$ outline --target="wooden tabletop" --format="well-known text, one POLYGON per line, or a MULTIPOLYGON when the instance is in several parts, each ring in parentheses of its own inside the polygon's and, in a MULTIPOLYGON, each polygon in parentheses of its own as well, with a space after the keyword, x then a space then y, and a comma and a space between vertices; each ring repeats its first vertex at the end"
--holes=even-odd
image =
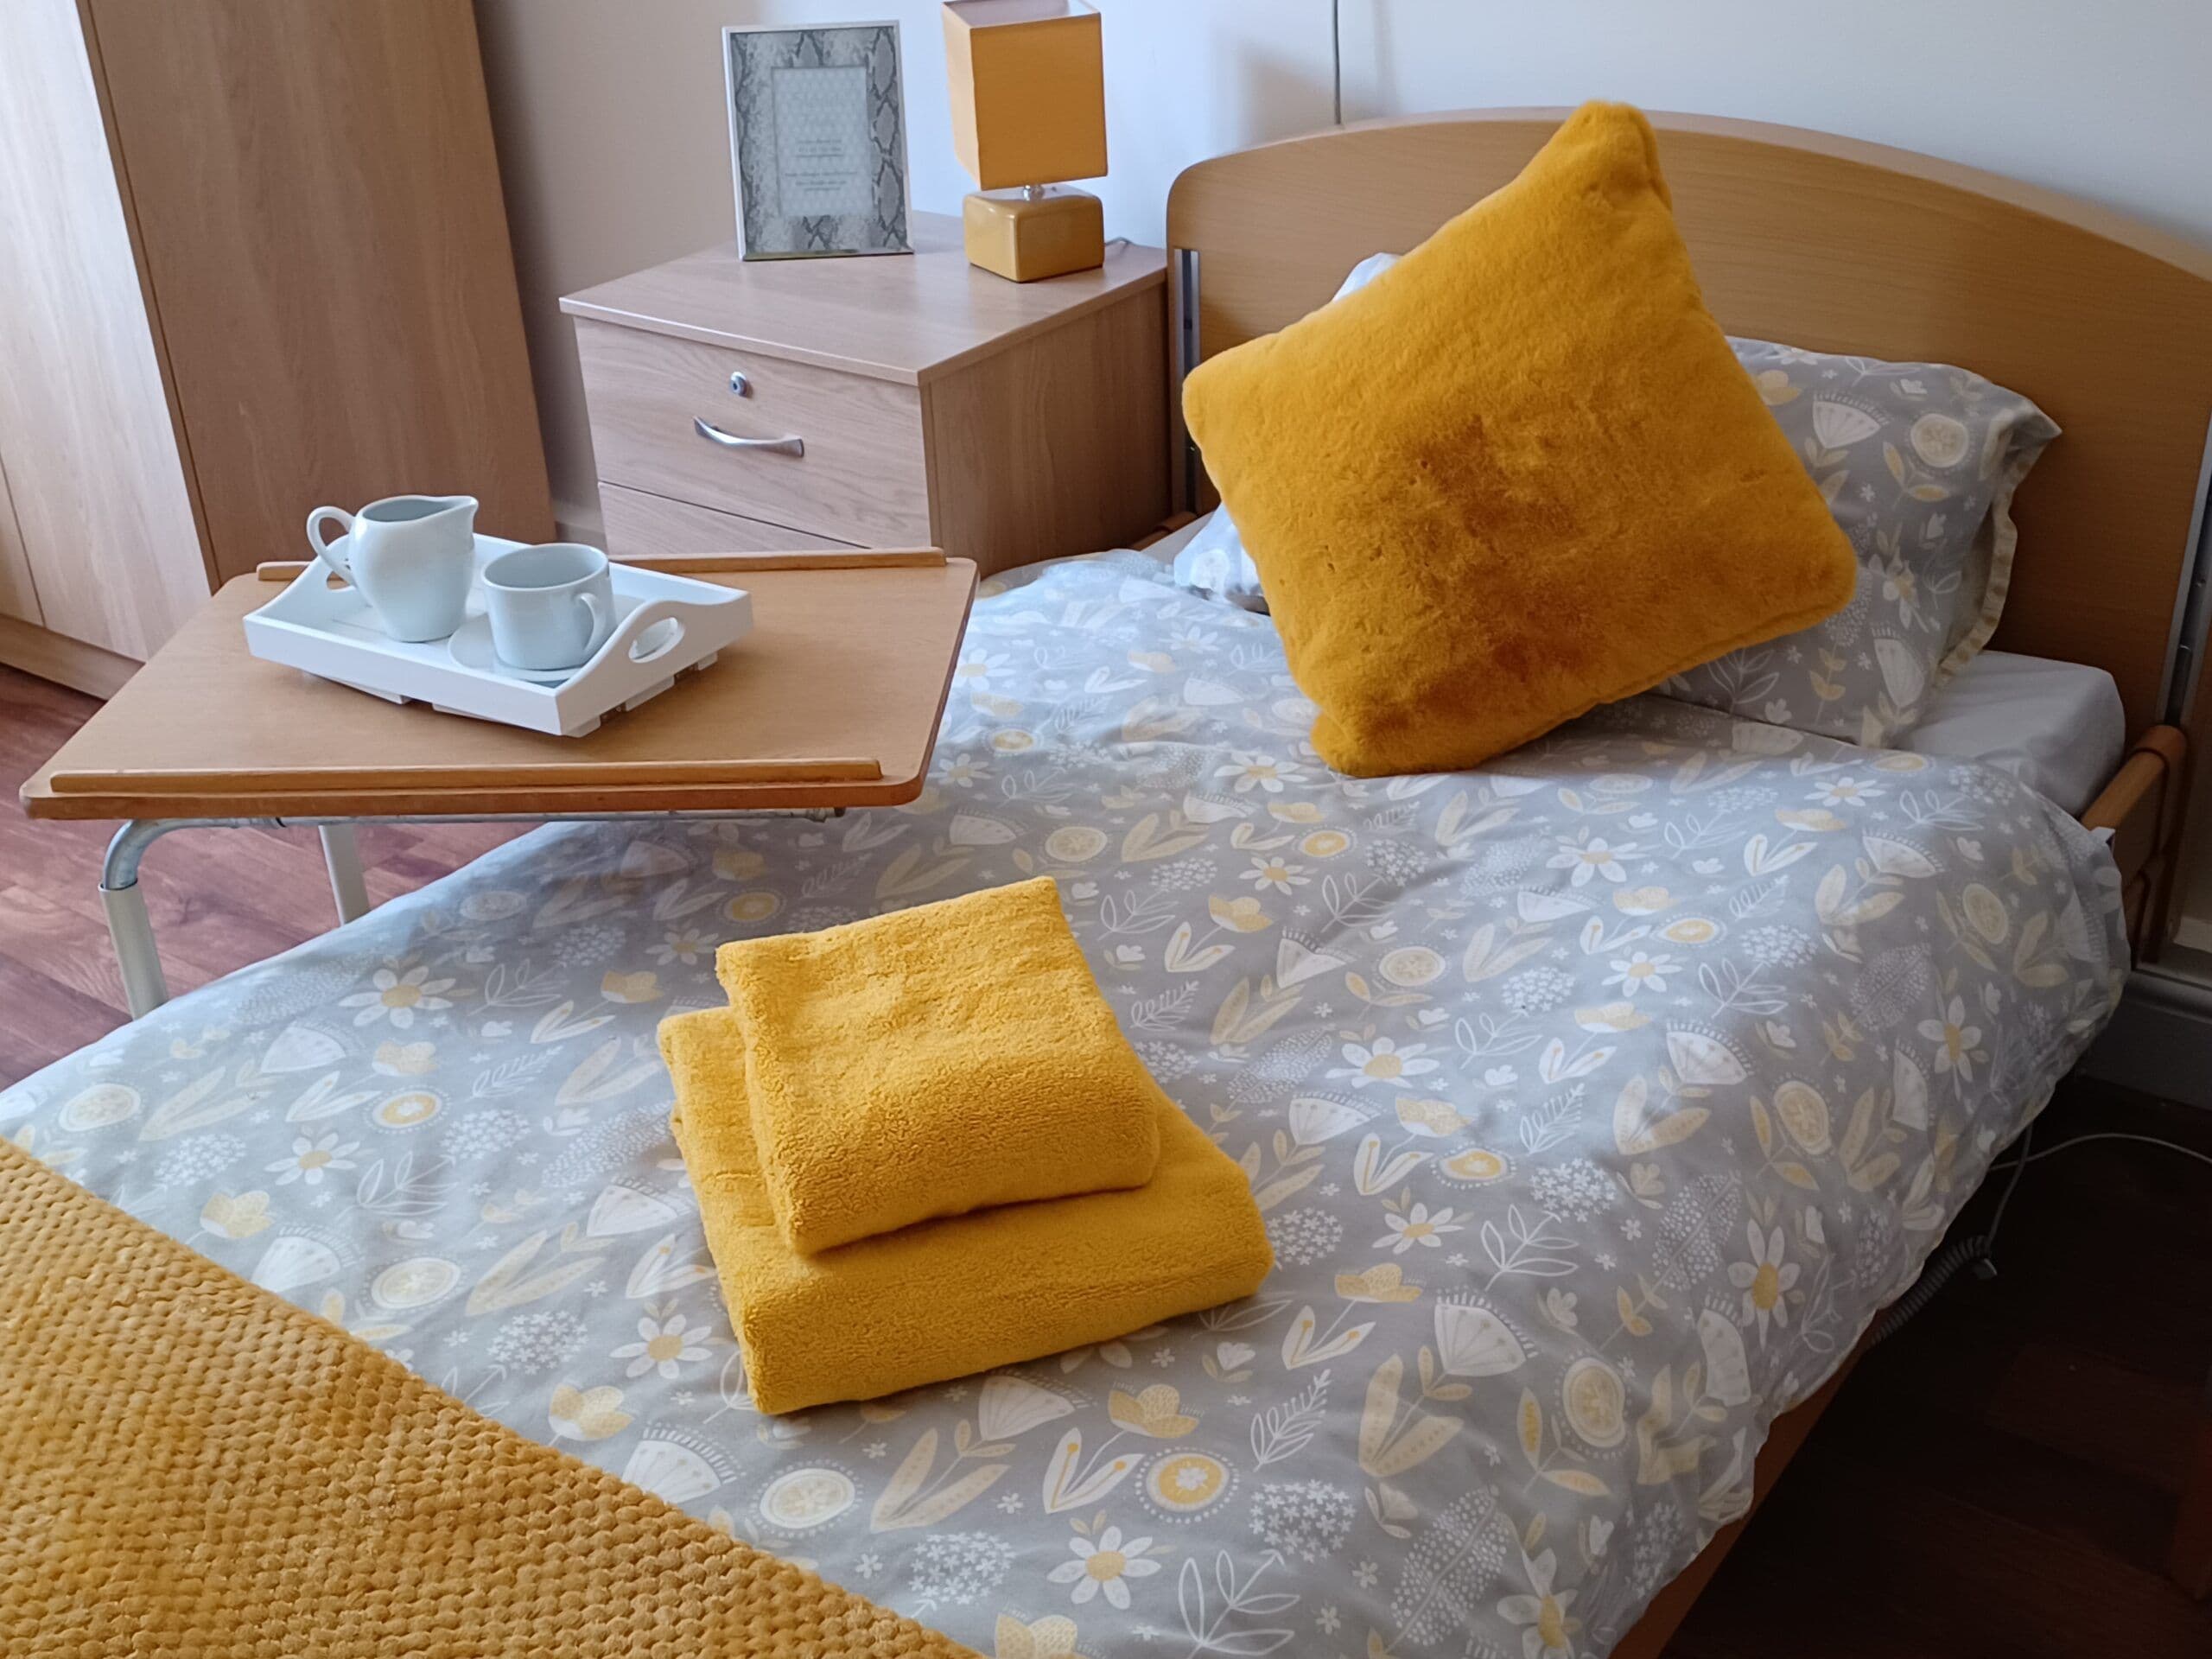
POLYGON ((228 583, 22 786, 23 808, 30 817, 117 819, 658 811, 897 805, 921 791, 976 584, 973 562, 944 558, 791 569, 788 555, 718 559, 701 578, 749 591, 754 629, 709 666, 582 738, 562 738, 383 701, 249 655, 241 619, 282 589, 250 575, 228 583))
POLYGON ((743 261, 732 245, 719 245, 567 296, 561 306, 569 315, 907 385, 921 385, 1057 323, 1165 281, 1165 252, 1116 240, 1100 267, 1029 283, 1011 283, 968 264, 958 218, 917 212, 910 218, 912 255, 743 261))

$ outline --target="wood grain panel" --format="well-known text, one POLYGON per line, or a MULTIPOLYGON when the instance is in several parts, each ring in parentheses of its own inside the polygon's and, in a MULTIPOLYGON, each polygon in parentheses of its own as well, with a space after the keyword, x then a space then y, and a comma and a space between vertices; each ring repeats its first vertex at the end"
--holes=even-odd
POLYGON ((755 627, 707 670, 583 737, 565 738, 439 714, 418 703, 401 708, 249 655, 240 620, 272 592, 253 576, 232 581, 27 783, 22 799, 31 817, 82 818, 707 810, 902 804, 919 793, 976 582, 968 561, 862 569, 766 569, 702 576, 750 593, 755 627))
POLYGON ((1169 509, 1167 415, 1161 395, 1167 323, 1163 289, 1147 287, 923 386, 933 513, 931 539, 976 561, 984 574, 1065 552, 1124 545, 1157 524, 1169 509))
POLYGON ((601 475, 622 486, 858 543, 911 543, 931 539, 919 395, 913 388, 788 361, 737 353, 651 332, 579 318, 575 330, 601 475), (801 437, 803 455, 726 448, 697 434, 695 417, 744 438, 801 437), (750 395, 733 396, 729 379, 740 372, 748 378, 750 395))
MULTIPOLYGON (((2118 681, 2133 734, 2161 717, 2170 631, 2212 413, 2212 252, 2088 203, 1910 153, 1796 130, 1708 118, 1654 116, 1677 217, 1713 313, 1730 331, 1815 349, 1961 364, 2036 399, 2065 429, 2018 493, 2019 550, 1998 646, 2106 667, 2118 681)), ((1170 245, 1198 251, 1202 356, 1283 326, 1325 301, 1352 264, 1377 250, 1407 250, 1452 215, 1512 177, 1556 127, 1560 111, 1486 111, 1376 122, 1238 152, 1186 168, 1170 192, 1170 245)))
POLYGON ((617 557, 632 558, 651 556, 792 550, 834 550, 851 545, 834 539, 601 481, 599 492, 607 551, 617 557))
POLYGON ((209 585, 129 230, 75 0, 10 0, 0 8, 0 438, 22 553, 36 582, 42 623, 60 634, 143 659, 206 599, 209 585))
POLYGON ((745 262, 726 244, 564 297, 562 308, 569 315, 907 385, 920 384, 1122 296, 1131 288, 1158 288, 1165 283, 1162 251, 1122 243, 1109 248, 1102 267, 1033 283, 1011 283, 966 264, 957 217, 917 212, 910 216, 913 257, 745 262))
POLYGON ((138 660, 14 618, 0 617, 0 662, 28 671, 52 682, 103 698, 112 695, 141 665, 138 660))
POLYGON ((35 624, 42 620, 27 553, 22 542, 8 486, 3 456, 0 456, 0 618, 35 624))
POLYGON ((2175 873, 2182 855, 2188 740, 2179 728, 2160 724, 2140 734, 2120 768, 2080 818, 2086 828, 2110 831, 2109 847, 2123 880, 2123 903, 2131 946, 2139 959, 2156 959, 2169 938, 2175 873))
POLYGON ((2158 755, 2139 750, 2131 755, 2083 817, 2088 827, 2109 829, 2113 832, 2109 849, 2124 877, 2132 877, 2145 868, 2155 852, 2162 820, 2161 805, 2171 779, 2167 766, 2158 755))
MULTIPOLYGON (((950 562, 940 549, 866 549, 832 544, 819 549, 652 554, 615 557, 619 566, 689 576, 728 575, 736 578, 762 572, 803 570, 879 570, 902 568, 942 568, 950 562)), ((295 580, 309 568, 308 562, 265 562, 255 572, 258 582, 283 583, 295 580)), ((336 586, 339 579, 327 575, 326 582, 336 586)))
POLYGON ((83 0, 93 23, 124 168, 217 571, 227 577, 299 547, 305 513, 320 502, 350 507, 396 492, 469 493, 480 499, 480 530, 529 542, 551 537, 550 505, 473 15, 467 0, 83 0))

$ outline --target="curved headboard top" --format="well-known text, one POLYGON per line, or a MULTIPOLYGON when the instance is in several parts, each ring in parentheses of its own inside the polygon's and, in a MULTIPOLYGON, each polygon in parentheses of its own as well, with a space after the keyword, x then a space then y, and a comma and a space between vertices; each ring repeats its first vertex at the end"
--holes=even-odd
MULTIPOLYGON (((2023 486, 2015 506, 2021 535, 1998 647, 2106 667, 2119 683, 2133 734, 2161 718, 2183 580, 2202 523, 2212 407, 2212 250, 2069 196, 1914 153, 1796 129, 1715 118, 1654 113, 1662 162, 1708 305, 1727 331, 1815 350, 1957 364, 2035 398, 2064 429, 2023 486)), ((1195 253, 1198 358, 1283 327, 1327 300, 1351 266, 1373 251, 1408 250, 1448 218, 1515 176, 1564 118, 1566 111, 1497 109, 1369 122, 1231 153, 1185 168, 1168 196, 1168 245, 1195 253)))

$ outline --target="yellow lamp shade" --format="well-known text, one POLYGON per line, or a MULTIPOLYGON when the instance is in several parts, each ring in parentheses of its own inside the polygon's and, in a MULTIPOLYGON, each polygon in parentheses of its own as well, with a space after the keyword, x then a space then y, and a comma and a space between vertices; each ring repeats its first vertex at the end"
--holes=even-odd
POLYGON ((950 0, 944 10, 956 153, 984 190, 1099 176, 1107 171, 1100 16, 1081 0, 950 0))

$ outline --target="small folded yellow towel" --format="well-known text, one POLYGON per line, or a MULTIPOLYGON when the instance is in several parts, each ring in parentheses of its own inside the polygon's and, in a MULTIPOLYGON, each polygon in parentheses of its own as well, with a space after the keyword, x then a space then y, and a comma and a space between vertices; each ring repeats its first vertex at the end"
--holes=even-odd
POLYGON ((660 1026, 660 1044, 676 1085, 672 1127, 692 1180, 758 1409, 772 1414, 844 1399, 870 1398, 1110 1339, 1149 1324, 1254 1294, 1272 1268, 1271 1249, 1243 1172, 1163 1096, 1155 1109, 1160 1150, 1154 1178, 1142 1187, 1009 1205, 921 1224, 810 1256, 793 1250, 780 1232, 756 1155, 735 1012, 717 1008, 671 1017, 660 1026))
POLYGON ((1171 1106, 1120 1031, 1061 910, 1054 881, 1043 877, 807 934, 730 942, 718 951, 717 970, 738 1020, 750 1078, 752 1133, 769 1197, 788 1245, 804 1253, 826 1249, 919 1222, 998 1205, 1138 1185, 1151 1179, 1160 1154, 1160 1107, 1171 1106))

